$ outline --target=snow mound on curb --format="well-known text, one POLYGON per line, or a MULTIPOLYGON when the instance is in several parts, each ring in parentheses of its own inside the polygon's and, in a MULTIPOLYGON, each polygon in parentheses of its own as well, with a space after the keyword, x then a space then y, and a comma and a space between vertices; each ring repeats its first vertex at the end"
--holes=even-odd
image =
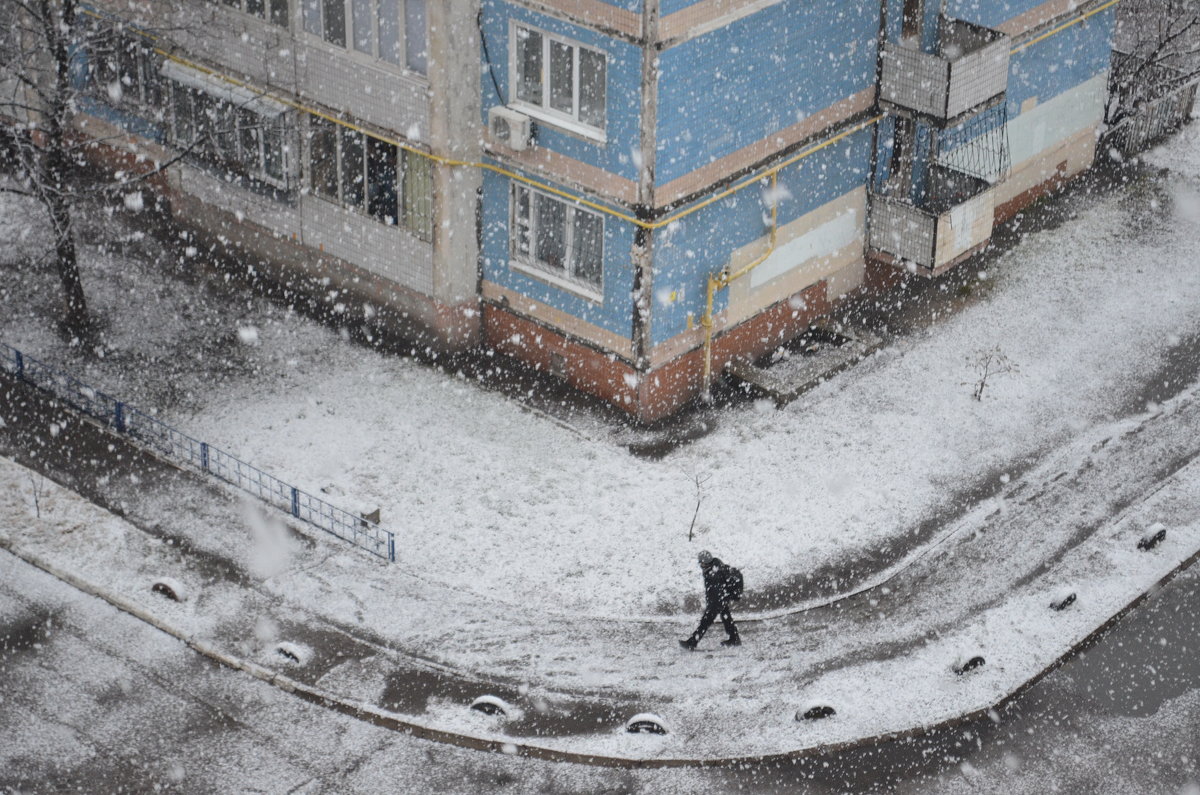
POLYGON ((180 602, 188 601, 190 595, 188 589, 178 579, 168 576, 161 576, 154 579, 150 587, 152 592, 161 594, 169 599, 180 602))
POLYGON ((281 659, 295 666, 303 666, 311 659, 312 653, 311 649, 305 645, 286 641, 282 641, 275 644, 271 649, 271 658, 276 661, 281 659))

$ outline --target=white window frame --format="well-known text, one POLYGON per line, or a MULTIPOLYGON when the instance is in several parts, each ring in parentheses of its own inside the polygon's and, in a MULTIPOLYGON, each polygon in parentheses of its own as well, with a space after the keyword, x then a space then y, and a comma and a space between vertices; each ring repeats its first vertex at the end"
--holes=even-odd
POLYGON ((380 53, 380 20, 379 7, 382 0, 340 0, 343 10, 345 44, 341 45, 326 38, 324 9, 327 2, 339 2, 339 0, 292 0, 300 5, 300 29, 308 38, 368 63, 396 71, 424 80, 428 79, 430 39, 428 25, 429 4, 438 0, 423 0, 425 29, 423 37, 424 47, 423 68, 413 68, 412 64, 414 57, 409 48, 410 43, 408 32, 409 0, 395 0, 398 12, 396 34, 400 50, 397 64, 382 57, 380 53), (354 21, 355 4, 366 1, 372 7, 371 22, 372 51, 368 53, 356 48, 354 21), (309 28, 312 21, 321 29, 318 33, 309 28))
POLYGON ((309 127, 305 149, 305 157, 307 165, 308 194, 317 199, 331 203, 362 216, 371 218, 385 225, 399 227, 423 242, 433 242, 433 193, 431 164, 428 159, 389 142, 380 137, 324 119, 309 116, 309 127), (395 148, 396 154, 394 181, 396 217, 382 216, 370 211, 370 138, 395 148), (333 136, 334 151, 331 164, 335 181, 335 195, 327 194, 317 183, 313 149, 314 123, 327 125, 333 136), (362 201, 347 200, 343 165, 344 139, 345 135, 358 135, 361 141, 362 163, 362 201), (415 198, 411 194, 427 186, 428 192, 420 191, 420 196, 415 198))
POLYGON ((582 44, 576 41, 515 20, 510 20, 509 63, 509 105, 543 122, 558 127, 585 138, 602 143, 606 142, 606 132, 608 117, 608 55, 605 51, 582 44), (580 120, 580 52, 584 50, 599 56, 604 64, 604 122, 600 127, 580 120), (542 73, 541 77, 542 99, 539 105, 520 98, 519 91, 521 74, 518 42, 522 31, 536 33, 542 37, 542 73), (573 48, 572 65, 572 113, 566 113, 551 107, 551 88, 549 78, 551 47, 555 43, 573 48))
MULTIPOLYGON (((235 120, 233 128, 220 131, 233 143, 234 152, 216 151, 218 140, 200 144, 194 154, 200 159, 215 160, 218 167, 232 168, 235 172, 241 166, 240 176, 285 191, 292 187, 295 167, 295 114, 283 104, 242 87, 226 83, 213 76, 202 73, 171 61, 165 61, 160 71, 163 84, 163 94, 168 120, 167 130, 170 141, 179 148, 187 148, 196 142, 196 120, 194 115, 183 123, 177 117, 176 92, 187 91, 190 95, 203 94, 233 111, 235 117, 249 114, 259 119, 254 168, 247 167, 247 161, 242 156, 245 145, 243 131, 235 120), (269 135, 275 136, 278 146, 277 157, 281 173, 275 176, 267 171, 269 135), (206 158, 205 151, 212 153, 206 158)), ((193 100, 189 98, 187 105, 194 112, 193 100)))
POLYGON ((247 9, 249 0, 210 0, 215 3, 247 15, 278 28, 290 29, 293 4, 297 0, 283 0, 285 7, 284 21, 280 22, 274 19, 272 5, 279 0, 260 0, 264 10, 261 15, 247 9))
POLYGON ((87 84, 93 96, 108 105, 125 110, 146 112, 156 121, 162 121, 163 105, 168 92, 159 73, 160 58, 149 41, 132 32, 127 32, 115 26, 97 28, 96 36, 109 39, 105 44, 92 47, 87 54, 88 62, 87 84), (121 55, 132 50, 136 75, 126 75, 122 68, 127 63, 121 55), (119 98, 115 97, 110 86, 113 81, 120 83, 119 98), (114 58, 117 63, 100 63, 102 57, 114 58))
POLYGON ((512 182, 509 194, 510 201, 509 222, 509 259, 510 267, 594 302, 603 303, 605 219, 601 214, 588 210, 573 202, 567 201, 518 182, 512 182), (600 224, 599 241, 599 282, 593 282, 575 274, 579 263, 570 259, 562 270, 539 262, 536 253, 536 242, 538 235, 538 219, 535 209, 536 197, 542 197, 562 205, 565 209, 563 234, 565 247, 568 252, 574 252, 575 214, 582 213, 598 219, 600 224), (519 217, 519 197, 522 192, 528 195, 529 216, 526 220, 519 217), (529 253, 520 252, 519 228, 528 228, 529 253))

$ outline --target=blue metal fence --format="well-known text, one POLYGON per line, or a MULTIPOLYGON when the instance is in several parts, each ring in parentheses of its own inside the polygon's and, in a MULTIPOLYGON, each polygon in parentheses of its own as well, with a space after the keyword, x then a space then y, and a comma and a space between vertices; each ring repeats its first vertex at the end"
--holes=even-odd
POLYGON ((362 517, 342 509, 297 488, 215 447, 195 439, 149 415, 35 359, 4 343, 0 343, 0 368, 21 380, 51 394, 63 402, 150 448, 166 459, 205 473, 256 497, 306 523, 319 528, 391 562, 395 561, 395 534, 362 517))

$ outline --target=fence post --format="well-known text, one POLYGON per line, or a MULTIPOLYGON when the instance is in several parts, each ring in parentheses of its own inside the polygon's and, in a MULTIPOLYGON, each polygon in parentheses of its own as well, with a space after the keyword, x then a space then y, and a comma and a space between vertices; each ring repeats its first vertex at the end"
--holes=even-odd
POLYGON ((204 471, 209 471, 209 445, 205 442, 200 442, 200 448, 201 466, 204 471))
POLYGON ((116 430, 123 433, 126 429, 124 406, 123 402, 117 400, 115 403, 114 417, 116 430))
POLYGON ((388 561, 394 563, 395 561, 395 545, 394 536, 392 533, 388 533, 388 561))
POLYGON ((299 518, 299 493, 297 487, 291 487, 291 493, 292 513, 294 517, 299 518))
POLYGON ((18 380, 23 380, 24 376, 24 364, 23 355, 19 350, 13 349, 15 356, 15 375, 18 380))

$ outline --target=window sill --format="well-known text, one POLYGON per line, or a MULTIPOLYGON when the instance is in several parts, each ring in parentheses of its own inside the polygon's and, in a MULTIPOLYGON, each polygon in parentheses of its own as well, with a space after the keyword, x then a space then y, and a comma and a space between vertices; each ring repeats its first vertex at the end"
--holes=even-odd
POLYGON ((607 141, 606 133, 602 130, 560 117, 548 112, 541 108, 518 101, 509 104, 514 109, 529 116, 538 123, 552 127, 592 143, 606 145, 607 141))
POLYGON ((540 268, 515 259, 510 258, 509 263, 510 269, 524 275, 558 288, 595 304, 603 304, 603 295, 595 289, 540 268))

